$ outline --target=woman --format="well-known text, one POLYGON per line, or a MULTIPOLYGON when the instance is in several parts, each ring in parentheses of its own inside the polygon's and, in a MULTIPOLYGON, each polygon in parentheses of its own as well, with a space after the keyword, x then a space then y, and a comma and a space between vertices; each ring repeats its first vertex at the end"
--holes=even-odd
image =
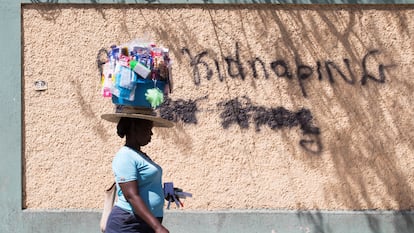
POLYGON ((152 131, 152 127, 171 127, 172 123, 166 120, 156 117, 151 111, 132 107, 118 106, 116 114, 106 114, 101 118, 114 122, 118 121, 117 130, 117 134, 122 138, 126 138, 125 144, 117 153, 113 161, 112 166, 117 186, 117 193, 118 199, 108 218, 105 233, 167 233, 169 232, 162 224, 164 201, 164 193, 162 187, 162 170, 160 166, 153 161, 140 149, 151 141, 152 131))

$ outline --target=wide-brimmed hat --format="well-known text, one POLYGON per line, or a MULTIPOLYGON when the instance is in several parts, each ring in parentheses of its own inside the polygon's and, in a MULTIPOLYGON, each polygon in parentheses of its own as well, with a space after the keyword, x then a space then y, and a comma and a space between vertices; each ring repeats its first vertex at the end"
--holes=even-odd
POLYGON ((157 127, 172 127, 174 126, 173 122, 169 121, 158 116, 154 110, 150 108, 145 108, 132 106, 116 105, 115 108, 115 113, 105 114, 101 115, 101 118, 108 121, 112 122, 117 123, 121 117, 142 119, 152 121, 154 125, 152 126, 157 127))

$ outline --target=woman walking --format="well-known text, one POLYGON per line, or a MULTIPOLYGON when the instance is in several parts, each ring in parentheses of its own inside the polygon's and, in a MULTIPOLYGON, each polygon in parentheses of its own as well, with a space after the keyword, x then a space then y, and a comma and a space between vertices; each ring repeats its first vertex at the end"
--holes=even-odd
POLYGON ((117 106, 115 114, 102 114, 103 119, 113 122, 117 122, 117 132, 118 136, 125 139, 125 145, 121 147, 114 157, 112 164, 113 171, 117 188, 117 201, 109 216, 106 227, 105 233, 168 233, 169 231, 162 225, 164 202, 164 192, 162 186, 162 168, 150 158, 147 154, 142 151, 142 147, 148 144, 151 140, 153 127, 172 127, 173 123, 156 116, 152 109, 146 109, 129 106, 117 106))

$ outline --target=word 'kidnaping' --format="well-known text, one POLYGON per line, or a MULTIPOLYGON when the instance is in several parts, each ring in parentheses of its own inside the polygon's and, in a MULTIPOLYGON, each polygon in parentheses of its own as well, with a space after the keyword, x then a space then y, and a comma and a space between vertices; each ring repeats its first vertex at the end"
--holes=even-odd
MULTIPOLYGON (((259 74, 258 70, 262 69, 265 80, 270 78, 269 69, 279 78, 286 78, 290 80, 297 78, 303 97, 308 97, 304 82, 316 75, 319 81, 323 80, 326 74, 331 85, 335 83, 335 77, 338 76, 346 83, 350 85, 355 85, 358 80, 348 58, 344 58, 343 61, 347 71, 343 71, 338 64, 330 60, 320 61, 316 61, 316 66, 311 66, 306 64, 302 64, 298 59, 295 59, 296 67, 292 68, 290 64, 284 59, 277 59, 267 64, 259 57, 251 58, 245 62, 241 60, 239 43, 236 43, 236 47, 235 54, 226 56, 223 58, 225 62, 225 68, 227 68, 227 75, 232 78, 239 78, 245 81, 249 68, 255 80, 259 78, 259 74), (246 68, 246 62, 248 69, 246 68)), ((213 56, 206 50, 194 55, 188 48, 184 47, 181 52, 190 58, 189 64, 192 68, 193 80, 195 85, 200 85, 202 78, 210 81, 216 72, 219 81, 223 81, 226 77, 220 67, 219 58, 213 56), (201 77, 200 73, 200 69, 206 69, 205 77, 201 77)), ((361 85, 366 85, 369 80, 378 83, 384 83, 386 79, 385 74, 385 69, 393 65, 378 64, 378 69, 377 76, 372 73, 367 66, 369 60, 373 60, 373 56, 381 52, 375 49, 367 52, 363 57, 361 61, 362 75, 359 81, 361 85)))

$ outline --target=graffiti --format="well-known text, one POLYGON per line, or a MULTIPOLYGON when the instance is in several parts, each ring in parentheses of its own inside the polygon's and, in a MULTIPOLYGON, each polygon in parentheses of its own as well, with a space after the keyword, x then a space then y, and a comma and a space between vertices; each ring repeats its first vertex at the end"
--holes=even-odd
POLYGON ((260 131, 260 129, 264 124, 274 130, 299 126, 304 136, 310 139, 301 139, 299 143, 305 150, 314 154, 319 154, 322 150, 322 146, 319 135, 320 135, 320 129, 312 124, 313 117, 309 109, 303 108, 295 112, 289 111, 283 107, 269 108, 261 106, 256 106, 252 104, 249 98, 243 96, 244 104, 237 98, 228 101, 224 101, 216 104, 224 109, 220 115, 222 122, 223 129, 229 128, 232 124, 236 124, 243 128, 248 128, 251 118, 254 123, 256 131, 260 131))
MULTIPOLYGON (((251 100, 247 97, 242 97, 244 103, 237 98, 218 103, 217 106, 222 109, 220 116, 222 120, 221 124, 224 129, 228 129, 231 125, 235 124, 244 129, 249 128, 250 121, 254 122, 256 132, 259 132, 262 126, 267 126, 274 131, 285 128, 299 127, 304 137, 299 141, 299 145, 305 150, 313 154, 320 154, 322 150, 322 144, 320 138, 320 129, 313 125, 313 116, 309 109, 303 108, 297 111, 290 111, 284 107, 268 108, 251 104, 251 100)), ((206 96, 195 100, 186 100, 180 99, 175 101, 168 98, 159 108, 160 116, 165 119, 175 122, 181 122, 189 124, 198 124, 196 113, 200 111, 197 106, 198 101, 209 98, 206 96)))
MULTIPOLYGON (((346 84, 353 85, 357 84, 357 78, 355 75, 349 59, 345 58, 343 60, 346 72, 336 63, 330 60, 320 61, 316 61, 316 67, 304 64, 297 60, 295 62, 296 69, 293 69, 286 60, 282 59, 273 60, 269 63, 270 69, 274 73, 277 78, 285 78, 289 80, 296 78, 304 98, 308 97, 307 91, 305 87, 305 80, 308 80, 317 75, 319 81, 323 81, 325 74, 329 82, 332 86, 335 82, 335 78, 341 78, 346 84)), ((190 65, 192 69, 193 81, 195 85, 200 85, 202 79, 211 80, 216 72, 220 81, 224 81, 224 77, 220 69, 219 60, 208 53, 208 51, 203 51, 195 55, 187 48, 183 47, 181 51, 188 56, 190 65), (205 77, 201 77, 201 68, 206 71, 205 77), (211 62, 214 62, 214 68, 210 66, 211 62)), ((361 62, 362 72, 362 76, 359 83, 363 86, 367 84, 368 80, 378 83, 384 83, 386 79, 385 73, 385 69, 393 65, 378 64, 378 76, 373 75, 371 70, 368 69, 367 64, 369 60, 372 60, 375 55, 380 54, 379 50, 374 49, 367 52, 363 57, 361 62)), ((247 76, 247 70, 243 61, 241 60, 239 43, 236 42, 234 55, 229 55, 224 57, 227 69, 227 73, 230 78, 239 78, 244 81, 247 76)), ((271 75, 269 72, 265 62, 259 56, 246 61, 254 79, 259 79, 258 69, 262 69, 265 79, 269 79, 271 75)))
POLYGON ((227 63, 228 73, 231 78, 235 78, 239 77, 243 80, 245 80, 246 75, 244 69, 244 68, 240 59, 239 50, 239 45, 240 44, 236 43, 236 53, 235 57, 230 56, 226 56, 224 59, 226 62, 227 63), (235 72, 234 74, 233 70, 237 70, 236 74, 235 72))
POLYGON ((379 74, 379 78, 377 78, 367 72, 367 68, 366 65, 367 61, 365 61, 369 58, 368 56, 372 55, 380 52, 377 50, 371 50, 373 51, 369 51, 364 57, 362 61, 362 64, 364 72, 363 76, 361 80, 361 84, 364 85, 365 85, 368 79, 375 81, 375 82, 384 83, 386 78, 385 77, 384 71, 386 67, 391 67, 394 65, 387 65, 379 64, 378 70, 379 74))
POLYGON ((107 49, 103 48, 102 48, 98 51, 96 59, 97 65, 99 71, 100 77, 102 76, 103 72, 103 65, 107 62, 109 57, 109 53, 107 49))
POLYGON ((196 112, 198 112, 197 102, 200 100, 207 98, 207 96, 205 97, 194 100, 187 100, 179 99, 174 101, 169 98, 166 99, 163 104, 159 107, 160 115, 162 118, 175 122, 181 121, 185 123, 192 124, 197 124, 196 112))
MULTIPOLYGON (((204 57, 208 55, 208 52, 206 51, 200 53, 193 57, 189 49, 183 47, 182 52, 187 54, 190 58, 190 66, 193 67, 193 80, 195 85, 199 85, 201 81, 200 77, 200 73, 199 66, 202 65, 207 71, 206 80, 210 80, 213 75, 213 70, 210 69, 208 63, 204 61, 200 60, 204 57)), ((221 81, 225 80, 224 79, 221 74, 218 60, 214 59, 215 67, 218 73, 219 79, 221 81)))

